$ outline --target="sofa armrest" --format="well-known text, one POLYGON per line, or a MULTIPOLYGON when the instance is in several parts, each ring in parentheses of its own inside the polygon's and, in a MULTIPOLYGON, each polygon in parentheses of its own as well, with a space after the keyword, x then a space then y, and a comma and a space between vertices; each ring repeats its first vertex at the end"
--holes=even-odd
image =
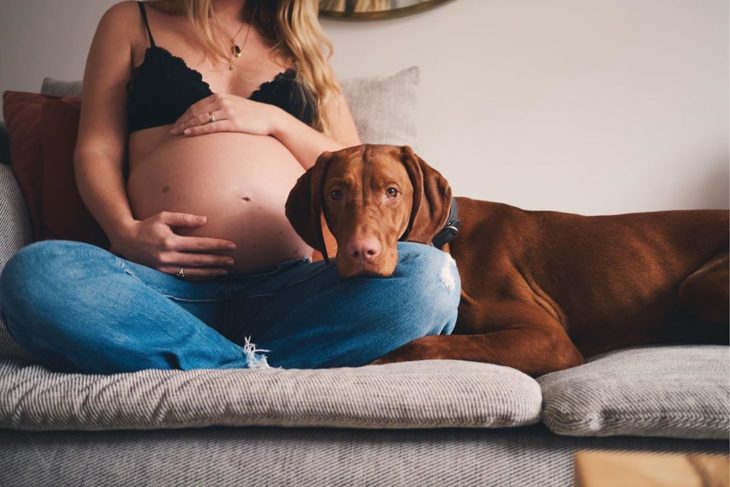
MULTIPOLYGON (((22 247, 31 242, 31 227, 25 204, 20 189, 10 166, 5 164, 0 164, 0 274, 10 258, 22 247)), ((11 357, 25 359, 33 359, 14 342, 1 318, 0 320, 0 357, 11 357)))
POLYGON ((5 164, 0 164, 0 272, 10 257, 22 247, 31 242, 31 230, 29 218, 20 189, 10 166, 5 164))

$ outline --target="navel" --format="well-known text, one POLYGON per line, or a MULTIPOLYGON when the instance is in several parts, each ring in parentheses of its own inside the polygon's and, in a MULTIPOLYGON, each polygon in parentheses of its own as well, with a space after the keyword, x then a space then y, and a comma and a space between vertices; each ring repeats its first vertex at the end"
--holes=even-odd
POLYGON ((164 185, 161 189, 162 192, 164 193, 168 193, 170 189, 171 188, 167 185, 164 185))

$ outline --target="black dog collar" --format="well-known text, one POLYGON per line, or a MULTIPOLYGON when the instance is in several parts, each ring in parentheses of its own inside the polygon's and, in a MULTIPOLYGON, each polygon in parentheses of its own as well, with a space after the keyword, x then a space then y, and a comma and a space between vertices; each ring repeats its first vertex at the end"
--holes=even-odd
POLYGON ((448 219, 443 229, 433 238, 432 242, 435 247, 440 249, 446 243, 453 239, 458 233, 460 226, 460 221, 458 217, 458 205, 455 197, 452 197, 450 207, 448 219))

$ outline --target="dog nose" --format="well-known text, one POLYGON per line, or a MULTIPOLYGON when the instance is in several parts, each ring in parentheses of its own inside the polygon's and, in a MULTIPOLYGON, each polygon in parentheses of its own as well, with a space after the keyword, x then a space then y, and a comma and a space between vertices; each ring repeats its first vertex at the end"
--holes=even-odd
POLYGON ((381 250, 380 242, 375 237, 369 237, 362 239, 353 239, 348 245, 348 253, 350 257, 360 261, 369 261, 378 256, 381 250))

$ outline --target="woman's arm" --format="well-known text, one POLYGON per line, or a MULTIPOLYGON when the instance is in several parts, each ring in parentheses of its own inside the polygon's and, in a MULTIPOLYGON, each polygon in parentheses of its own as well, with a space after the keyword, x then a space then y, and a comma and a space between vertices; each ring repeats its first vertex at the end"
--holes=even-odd
POLYGON ((271 134, 289 149, 305 169, 309 169, 316 161, 319 155, 325 151, 334 151, 346 147, 357 145, 361 143, 353 118, 343 94, 341 93, 326 106, 332 125, 332 137, 325 135, 302 122, 282 109, 277 109, 274 120, 271 134))
POLYGON ((80 195, 89 210, 113 243, 117 239, 117 235, 133 222, 132 212, 125 192, 122 168, 126 155, 126 113, 124 109, 126 97, 124 85, 129 76, 131 60, 131 42, 129 24, 136 7, 132 2, 123 2, 114 5, 105 12, 100 20, 88 54, 83 80, 83 90, 79 130, 74 153, 74 168, 80 195))
POLYGON ((311 167, 322 152, 335 150, 361 144, 353 118, 343 94, 336 95, 324 108, 329 113, 332 124, 332 138, 310 127, 277 106, 252 100, 233 94, 214 93, 190 106, 171 127, 169 132, 173 135, 194 136, 221 131, 240 132, 258 135, 269 135, 275 137, 288 148, 306 170, 311 167), (209 115, 212 111, 216 115, 217 121, 209 122, 209 115))

